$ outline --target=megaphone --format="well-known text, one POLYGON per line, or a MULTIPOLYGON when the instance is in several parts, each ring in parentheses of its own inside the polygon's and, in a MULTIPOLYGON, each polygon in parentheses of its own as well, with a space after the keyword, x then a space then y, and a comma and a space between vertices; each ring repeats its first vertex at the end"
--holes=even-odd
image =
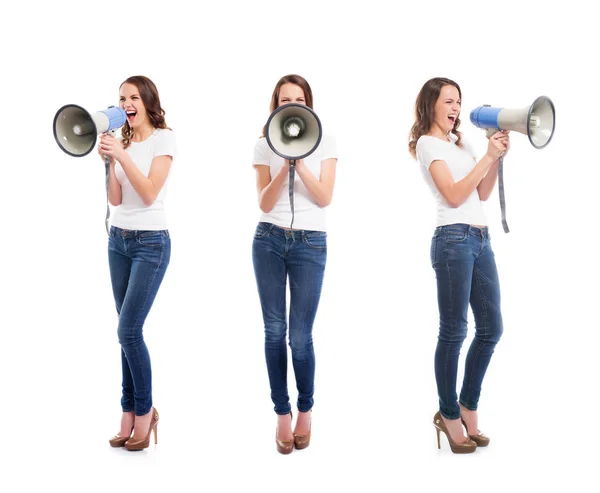
POLYGON ((126 113, 122 108, 111 106, 104 110, 91 114, 79 105, 69 104, 60 108, 54 117, 53 130, 55 139, 59 147, 66 153, 75 157, 81 157, 87 155, 94 148, 98 135, 108 132, 115 133, 116 129, 124 125, 126 121, 126 113))
POLYGON ((314 152, 320 143, 322 136, 322 128, 320 120, 314 111, 307 106, 295 103, 291 103, 279 107, 272 112, 267 121, 265 135, 269 147, 279 156, 292 161, 305 158, 314 152))
POLYGON ((545 96, 539 96, 531 106, 519 109, 511 109, 492 107, 488 105, 480 106, 471 111, 470 120, 478 128, 486 129, 488 137, 499 130, 511 130, 527 135, 532 145, 538 149, 545 147, 551 141, 555 127, 555 109, 551 100, 545 96))
MULTIPOLYGON (((531 106, 520 109, 510 109, 494 107, 487 105, 480 106, 471 111, 470 120, 476 127, 485 129, 488 138, 501 129, 515 131, 528 136, 530 143, 537 149, 545 148, 552 139, 555 127, 555 109, 551 100, 545 96, 539 96, 531 106)), ((500 155, 498 170, 499 194, 503 228, 506 234, 510 231, 506 219, 506 209, 504 192, 503 169, 503 157, 500 155)))
POLYGON ((322 125, 316 113, 307 106, 295 103, 290 103, 279 107, 272 112, 267 121, 265 128, 265 136, 268 144, 275 154, 290 161, 289 176, 289 197, 292 215, 290 229, 292 229, 294 218, 294 206, 293 195, 295 171, 295 161, 307 157, 316 150, 322 138, 322 125))

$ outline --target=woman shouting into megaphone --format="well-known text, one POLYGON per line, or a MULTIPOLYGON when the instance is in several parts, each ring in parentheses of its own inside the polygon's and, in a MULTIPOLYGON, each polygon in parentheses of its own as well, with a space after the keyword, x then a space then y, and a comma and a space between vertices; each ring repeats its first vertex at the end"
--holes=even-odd
MULTIPOLYGON (((331 202, 334 188, 337 154, 333 138, 321 135, 320 123, 312 110, 313 100, 311 88, 305 79, 297 75, 287 75, 279 80, 273 92, 270 108, 271 115, 289 113, 282 121, 283 130, 266 126, 255 147, 253 165, 256 171, 258 199, 262 214, 254 235, 252 254, 265 331, 265 352, 272 399, 278 419, 276 438, 277 451, 284 454, 307 447, 311 436, 311 412, 313 405, 315 366, 312 331, 321 293, 327 253, 325 209, 331 202), (287 357, 286 339, 288 320, 286 305, 286 287, 288 278, 290 291, 289 330, 289 342, 298 395, 298 417, 292 432, 292 415, 287 386, 287 357), (289 145, 294 149, 287 153, 277 147, 289 145), (290 165, 298 176, 294 186, 290 165), (305 156, 297 159, 290 157, 295 151, 297 156, 305 156), (289 154, 289 159, 282 157, 289 154)), ((270 122, 280 121, 270 117, 270 122)))
POLYGON ((108 243, 108 254, 111 280, 118 318, 118 339, 121 346, 122 386, 122 415, 120 432, 109 441, 112 447, 125 447, 129 450, 140 450, 149 446, 150 436, 153 430, 155 442, 159 415, 153 406, 150 356, 143 337, 143 325, 154 301, 170 261, 171 245, 164 208, 168 176, 175 153, 175 140, 173 132, 167 128, 157 89, 151 80, 143 76, 135 76, 127 79, 120 87, 120 104, 128 116, 120 140, 108 135, 102 135, 98 149, 99 153, 110 158, 108 193, 109 202, 116 207, 108 243))
POLYGON ((489 140, 486 154, 478 162, 473 151, 458 130, 460 124, 461 90, 456 82, 443 78, 434 78, 425 83, 418 96, 415 107, 416 120, 412 128, 409 143, 409 152, 419 162, 422 173, 433 194, 437 204, 437 225, 431 242, 430 259, 436 275, 439 316, 439 333, 434 362, 440 409, 434 416, 439 448, 440 432, 445 433, 454 453, 473 453, 478 446, 487 446, 490 439, 479 432, 477 412, 482 383, 496 345, 503 332, 498 274, 482 203, 489 198, 497 180, 499 158, 509 150, 509 137, 507 132, 497 132, 489 140), (475 336, 467 354, 464 378, 459 399, 455 391, 460 349, 467 334, 467 315, 470 304, 476 324, 475 336), (468 436, 464 437, 463 424, 468 436))

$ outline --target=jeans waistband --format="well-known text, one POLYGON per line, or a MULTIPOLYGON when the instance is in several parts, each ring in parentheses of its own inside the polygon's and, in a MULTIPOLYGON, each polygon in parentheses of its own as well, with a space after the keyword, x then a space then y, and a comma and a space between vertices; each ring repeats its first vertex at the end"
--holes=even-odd
POLYGON ((298 229, 291 230, 280 227, 272 223, 263 222, 259 222, 259 226, 260 226, 267 230, 270 234, 282 237, 289 238, 312 236, 326 236, 326 232, 321 231, 298 229))
POLYGON ((447 225, 439 226, 435 229, 436 234, 437 233, 450 230, 451 231, 465 232, 469 235, 478 236, 482 238, 489 238, 489 230, 487 226, 481 228, 461 223, 447 225))
POLYGON ((126 238, 136 238, 142 236, 146 236, 152 234, 161 233, 168 237, 169 235, 168 230, 132 230, 122 229, 115 226, 111 226, 110 230, 110 234, 116 236, 120 236, 126 238))

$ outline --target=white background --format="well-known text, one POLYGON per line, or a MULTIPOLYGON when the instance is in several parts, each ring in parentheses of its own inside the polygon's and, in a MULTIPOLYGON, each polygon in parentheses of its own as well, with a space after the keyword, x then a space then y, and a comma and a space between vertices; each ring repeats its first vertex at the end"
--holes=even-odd
MULTIPOLYGON (((195 7, 173 0, 166 2, 48 2, 3 8, 2 55, 2 294, 0 351, 2 491, 105 491, 116 489, 143 491, 463 491, 467 489, 541 491, 551 485, 573 491, 593 491, 598 414, 598 236, 597 77, 597 26, 582 2, 536 3, 537 10, 525 2, 388 2, 201 2, 195 7), (481 156, 487 147, 484 133, 471 125, 467 113, 480 104, 522 108, 542 94, 552 98, 557 110, 556 134, 547 149, 535 150, 524 135, 513 133, 505 173, 510 235, 501 229, 497 191, 486 204, 502 287, 505 332, 487 373, 480 405, 480 426, 492 439, 491 446, 470 456, 453 456, 444 437, 438 452, 432 418, 438 405, 432 364, 437 334, 436 281, 428 259, 436 205, 406 148, 414 101, 423 83, 434 75, 455 79, 463 90, 462 130, 481 156), (251 260, 252 235, 259 215, 251 160, 276 81, 287 73, 300 73, 310 82, 325 131, 336 136, 340 155, 334 201, 328 211, 329 255, 322 300, 314 330, 317 372, 312 444, 307 450, 280 457, 274 447, 275 422, 264 361, 262 320, 251 260), (158 446, 136 454, 110 448, 106 440, 117 431, 120 414, 120 353, 106 253, 104 167, 95 153, 77 160, 59 151, 50 128, 57 109, 71 102, 95 111, 117 102, 119 84, 132 74, 146 74, 158 85, 168 123, 176 133, 179 151, 171 176, 167 203, 172 243, 172 262, 144 330, 153 363, 155 404, 161 415, 158 446)), ((290 371, 292 405, 297 396, 290 371)))

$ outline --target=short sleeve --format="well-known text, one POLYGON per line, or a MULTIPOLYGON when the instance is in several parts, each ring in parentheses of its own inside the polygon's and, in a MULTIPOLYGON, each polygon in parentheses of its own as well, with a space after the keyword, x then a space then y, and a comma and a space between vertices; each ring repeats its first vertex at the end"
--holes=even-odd
POLYGON ((174 132, 170 130, 166 129, 162 129, 157 136, 155 143, 154 152, 154 156, 160 156, 164 155, 168 156, 175 157, 176 149, 176 144, 174 132))
POLYGON ((254 154, 252 164, 254 165, 258 164, 259 165, 269 165, 269 158, 268 145, 265 138, 260 138, 257 142, 254 149, 254 154))
POLYGON ((435 139, 424 136, 417 141, 416 151, 417 159, 421 165, 423 165, 428 171, 432 162, 438 160, 445 160, 443 149, 435 139))
POLYGON ((331 136, 324 135, 322 139, 321 144, 323 146, 322 150, 321 159, 323 161, 327 159, 338 159, 336 140, 331 136))

